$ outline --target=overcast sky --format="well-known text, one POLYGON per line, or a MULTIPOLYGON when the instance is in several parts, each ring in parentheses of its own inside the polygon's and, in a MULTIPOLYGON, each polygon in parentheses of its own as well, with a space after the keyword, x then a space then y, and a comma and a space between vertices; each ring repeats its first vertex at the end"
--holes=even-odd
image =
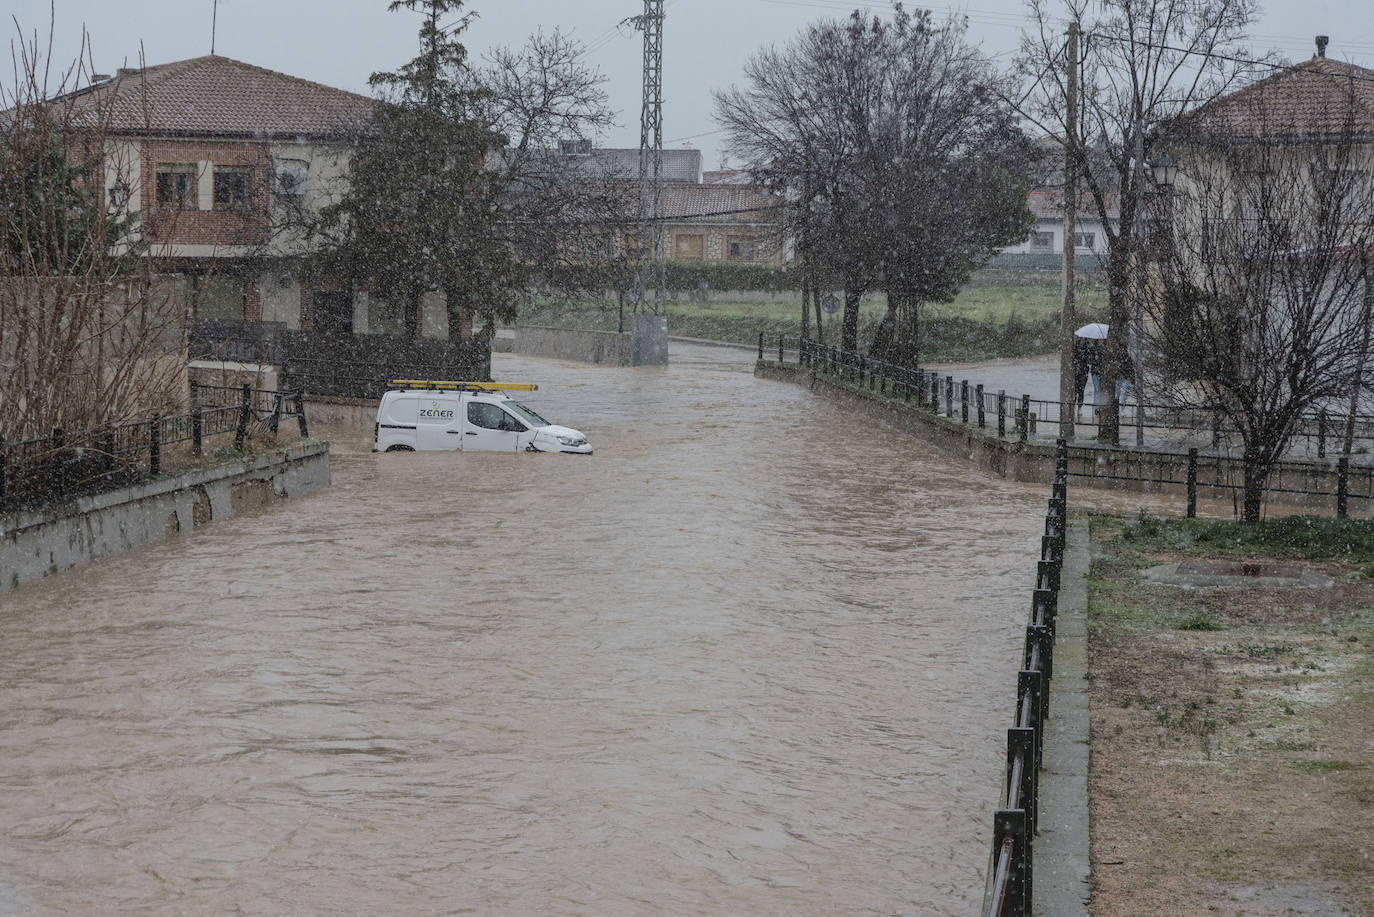
MULTIPOLYGON (((214 41, 216 54, 367 95, 370 73, 393 68, 416 55, 419 14, 386 11, 387 0, 219 0, 214 41)), ((743 63, 762 46, 786 41, 814 19, 842 17, 857 6, 877 13, 891 9, 888 3, 869 0, 667 0, 664 33, 664 147, 703 149, 707 168, 718 166, 723 140, 713 120, 711 93, 739 81, 743 63)), ((21 32, 47 41, 51 7, 55 7, 54 61, 69 63, 77 53, 83 28, 89 33, 96 72, 111 73, 120 66, 137 66, 141 50, 148 64, 165 63, 207 54, 211 49, 213 0, 139 0, 120 4, 107 0, 8 0, 21 32)), ((474 0, 468 5, 479 17, 462 39, 475 57, 492 46, 519 44, 535 29, 562 29, 588 46, 587 62, 607 77, 607 91, 622 126, 603 139, 603 145, 637 147, 641 98, 642 35, 620 22, 643 11, 642 0, 474 0)), ((1311 57, 1315 33, 1332 36, 1327 55, 1374 68, 1374 23, 1366 0, 1273 0, 1252 30, 1256 50, 1275 49, 1293 61, 1311 57)), ((977 5, 955 8, 970 19, 970 39, 1005 62, 1026 19, 1020 0, 977 0, 977 5)), ((0 71, 0 85, 12 83, 9 66, 0 71)), ((13 19, 6 24, 11 40, 18 35, 13 19)), ((932 6, 943 17, 949 6, 932 6)))

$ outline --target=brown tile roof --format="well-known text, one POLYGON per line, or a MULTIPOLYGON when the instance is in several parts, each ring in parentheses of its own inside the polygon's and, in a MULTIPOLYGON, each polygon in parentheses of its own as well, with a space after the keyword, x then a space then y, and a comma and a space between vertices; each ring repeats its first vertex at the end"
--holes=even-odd
POLYGON ((665 183, 663 197, 663 218, 668 221, 717 224, 773 222, 779 218, 771 209, 779 203, 778 199, 753 186, 714 184, 665 183))
POLYGON ((91 113, 104 108, 115 133, 150 133, 182 136, 285 137, 330 137, 347 135, 349 129, 370 118, 374 102, 370 98, 223 57, 211 55, 146 68, 121 70, 115 79, 84 89, 69 98, 79 109, 91 113))
POLYGON ((1374 136, 1374 70, 1324 57, 1317 57, 1285 69, 1207 104, 1178 120, 1177 127, 1200 130, 1209 134, 1242 137, 1271 137, 1336 136, 1342 134, 1353 102, 1353 127, 1357 135, 1374 136))

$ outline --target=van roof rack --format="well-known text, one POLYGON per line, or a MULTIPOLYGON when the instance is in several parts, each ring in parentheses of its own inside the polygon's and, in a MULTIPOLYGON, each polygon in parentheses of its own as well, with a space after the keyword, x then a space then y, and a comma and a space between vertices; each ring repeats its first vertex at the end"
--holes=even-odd
POLYGON ((440 380, 406 379, 396 379, 389 382, 389 386, 413 389, 464 391, 534 391, 538 389, 538 385, 534 383, 518 383, 440 380))

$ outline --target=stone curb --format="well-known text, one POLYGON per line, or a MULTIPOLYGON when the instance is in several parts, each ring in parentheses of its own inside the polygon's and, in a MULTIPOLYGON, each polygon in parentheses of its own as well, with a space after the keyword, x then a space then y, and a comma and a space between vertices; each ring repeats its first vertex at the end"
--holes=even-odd
POLYGON ((1040 776, 1039 830, 1034 846, 1034 913, 1059 917, 1087 917, 1090 892, 1090 832, 1087 782, 1090 751, 1086 616, 1087 604, 1087 576, 1090 559, 1089 529, 1087 519, 1071 518, 1067 537, 1058 608, 1049 713, 1045 728, 1043 766, 1040 776))

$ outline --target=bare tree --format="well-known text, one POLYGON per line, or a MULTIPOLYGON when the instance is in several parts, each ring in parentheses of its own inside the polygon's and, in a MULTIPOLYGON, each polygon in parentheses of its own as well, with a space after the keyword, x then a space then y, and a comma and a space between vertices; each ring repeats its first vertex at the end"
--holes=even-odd
POLYGON ((853 14, 848 21, 815 24, 784 49, 762 51, 745 67, 749 86, 717 95, 717 116, 731 134, 732 150, 754 164, 754 173, 786 199, 803 258, 843 279, 846 294, 843 346, 856 349, 859 299, 868 287, 881 285, 888 297, 884 356, 915 364, 918 352, 918 314, 922 302, 951 299, 974 267, 1001 246, 1024 237, 1030 221, 1025 199, 1031 180, 1032 148, 995 86, 999 77, 965 40, 965 25, 953 20, 937 25, 926 11, 908 13, 897 3, 890 21, 853 14))
POLYGON ((0 392, 0 437, 12 440, 46 435, 55 427, 82 431, 182 405, 186 393, 185 308, 177 280, 159 275, 155 248, 128 202, 137 164, 120 157, 100 94, 91 92, 90 64, 82 57, 53 77, 36 34, 12 43, 14 84, 0 87, 0 392))
MULTIPOLYGON (((1357 389, 1369 342, 1371 250, 1374 245, 1374 135, 1355 119, 1362 109, 1351 76, 1343 90, 1337 86, 1335 104, 1322 106, 1335 123, 1314 133, 1291 120, 1292 106, 1276 105, 1269 86, 1252 89, 1222 117, 1208 119, 1208 110, 1171 125, 1170 148, 1183 165, 1180 182, 1168 201, 1167 243, 1160 251, 1161 296, 1150 300, 1150 342, 1161 358, 1163 396, 1177 404, 1209 406, 1239 433, 1244 465, 1243 520, 1258 521, 1267 477, 1288 448, 1302 414, 1343 403, 1357 389)), ((1307 73, 1290 79, 1341 80, 1338 75, 1307 73)))
MULTIPOLYGON (((1141 246, 1136 219, 1152 179, 1146 164, 1152 157, 1152 140, 1160 125, 1247 82, 1257 68, 1246 45, 1246 32, 1258 9, 1255 0, 1199 0, 1183 4, 1168 0, 1027 0, 1032 24, 1023 34, 1017 68, 1023 83, 1018 108, 1029 121, 1065 146, 1064 152, 1081 177, 1082 190, 1091 198, 1106 237, 1110 336, 1104 361, 1104 390, 1113 392, 1116 372, 1128 345, 1125 330, 1133 324, 1133 256, 1141 246), (1077 111, 1068 112, 1064 27, 1075 22, 1082 34, 1077 111), (1112 227, 1112 199, 1119 200, 1120 227, 1112 227)), ((1101 419, 1100 436, 1115 443, 1120 419, 1110 402, 1101 419)), ((1072 240, 1065 240, 1067 256, 1072 257, 1072 240)))

